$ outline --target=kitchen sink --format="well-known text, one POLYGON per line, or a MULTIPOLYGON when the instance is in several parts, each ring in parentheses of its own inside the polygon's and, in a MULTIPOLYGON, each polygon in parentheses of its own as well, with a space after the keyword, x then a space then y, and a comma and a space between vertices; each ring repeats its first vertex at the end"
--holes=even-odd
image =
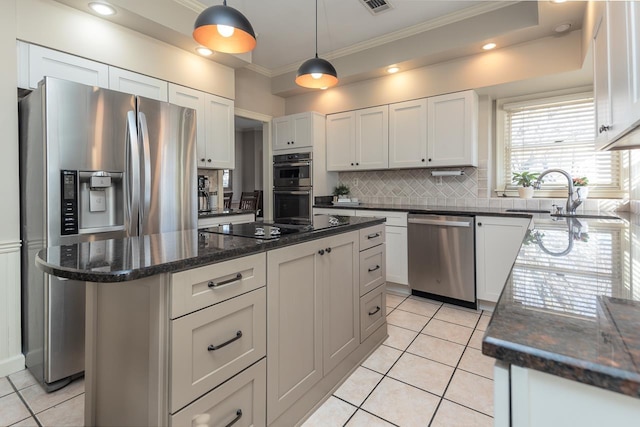
POLYGON ((605 215, 591 214, 551 214, 551 216, 555 217, 572 218, 595 219, 599 219, 618 220, 622 221, 622 218, 613 215, 609 215, 603 214, 605 215))
POLYGON ((533 209, 507 209, 504 211, 508 212, 521 213, 545 213, 549 214, 549 210, 533 209))

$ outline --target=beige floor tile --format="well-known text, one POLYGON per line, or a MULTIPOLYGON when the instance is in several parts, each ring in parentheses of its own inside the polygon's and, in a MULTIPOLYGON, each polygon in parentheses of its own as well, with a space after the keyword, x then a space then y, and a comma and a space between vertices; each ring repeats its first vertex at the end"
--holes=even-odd
POLYGON ((432 427, 493 427, 493 418, 486 415, 454 403, 444 399, 440 404, 431 426, 432 427))
POLYGON ((492 379, 493 379, 493 370, 495 362, 494 358, 483 355, 481 351, 473 348, 466 348, 458 366, 457 367, 466 371, 492 379))
POLYGON ((422 331, 423 334, 427 334, 433 336, 467 346, 468 341, 474 330, 470 328, 452 323, 446 322, 436 319, 431 319, 424 329, 422 331))
POLYGON ((402 353, 400 350, 384 345, 380 345, 362 364, 362 366, 383 374, 386 374, 392 366, 398 359, 402 353))
POLYGON ((7 395, 14 392, 14 390, 9 381, 7 377, 4 377, 0 378, 0 397, 7 395))
POLYGON ((397 326, 412 330, 418 332, 426 325, 429 320, 429 317, 427 317, 412 313, 404 311, 397 309, 387 316, 387 320, 388 324, 397 326))
POLYGON ((440 396, 442 396, 450 379, 453 374, 455 368, 418 356, 405 352, 387 375, 391 377, 440 396))
POLYGON ((459 344, 422 334, 420 334, 407 350, 408 352, 454 367, 456 366, 463 352, 465 347, 459 344))
POLYGON ((11 425, 11 427, 40 427, 36 421, 33 417, 30 417, 17 423, 11 425))
POLYGON ((475 329, 468 344, 468 346, 480 350, 482 349, 482 340, 484 335, 484 331, 476 330, 475 329))
POLYGON ((455 373, 450 384, 445 394, 445 398, 493 417, 493 381, 489 379, 458 369, 455 373))
POLYGON ((435 313, 440 307, 440 305, 426 300, 419 300, 411 298, 408 298, 398 306, 399 309, 428 317, 432 317, 435 313))
POLYGON ((476 327, 476 329, 483 331, 486 331, 488 324, 491 318, 491 317, 486 315, 482 315, 476 327))
POLYGON ((71 399, 61 403, 36 415, 43 427, 48 427, 79 426, 84 425, 84 396, 86 395, 82 394, 71 399))
POLYGON ((385 377, 363 404, 362 408, 371 413, 400 426, 406 427, 417 426, 423 427, 428 425, 437 406, 439 398, 431 394, 390 378, 385 377))
POLYGON ((23 389, 32 385, 37 384, 37 380, 35 378, 28 369, 23 370, 10 375, 9 378, 12 384, 19 390, 23 389))
POLYGON ((355 414, 349 421, 346 425, 346 427, 393 427, 393 425, 367 412, 362 410, 358 410, 355 414))
POLYGON ((387 293, 386 298, 386 306, 389 307, 395 308, 396 307, 405 300, 406 297, 403 297, 387 293))
POLYGON ((418 334, 418 332, 413 331, 402 328, 392 325, 387 325, 387 330, 389 337, 385 340, 383 344, 404 351, 418 334))
POLYGON ((375 387, 384 375, 363 367, 358 367, 336 391, 334 395, 356 406, 360 406, 365 399, 375 387))
POLYGON ((480 313, 474 313, 454 308, 448 307, 443 307, 435 314, 434 318, 472 328, 474 328, 477 322, 480 317, 480 313))
POLYGON ((321 406, 316 410, 314 414, 301 425, 304 427, 342 427, 358 408, 332 396, 321 406))
POLYGON ((39 383, 28 387, 20 391, 20 393, 31 409, 36 414, 81 394, 84 393, 84 379, 80 379, 74 381, 70 384, 52 393, 47 393, 39 383))
POLYGON ((0 398, 0 426, 7 426, 23 420, 31 416, 27 408, 16 393, 12 393, 0 398))

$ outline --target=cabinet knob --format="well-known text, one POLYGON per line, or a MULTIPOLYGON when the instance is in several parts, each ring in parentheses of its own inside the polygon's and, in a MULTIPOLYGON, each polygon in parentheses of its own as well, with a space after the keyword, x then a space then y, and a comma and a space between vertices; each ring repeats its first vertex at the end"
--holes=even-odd
POLYGON ((477 222, 477 226, 480 226, 478 227, 482 226, 482 224, 480 221, 478 224, 477 222))
POLYGON ((322 249, 318 251, 319 256, 320 255, 324 255, 325 252, 324 249, 322 249))
POLYGON ((352 161, 351 166, 354 166, 354 163, 352 161))
POLYGON ((291 141, 291 144, 294 144, 295 142, 296 141, 291 141))
POLYGON ((429 158, 428 161, 431 162, 432 160, 433 159, 429 158))
POLYGON ((205 158, 201 158, 200 160, 201 162, 205 162, 205 158))
POLYGON ((207 162, 210 163, 212 162, 212 159, 207 159, 207 162))
POLYGON ((329 253, 331 253, 331 248, 329 247, 330 248, 326 248, 326 252, 329 253))
POLYGON ((360 163, 356 162, 356 166, 359 166, 359 164, 360 163))
POLYGON ((423 159, 421 159, 422 162, 426 162, 425 161, 424 157, 423 159))
POLYGON ((611 126, 605 125, 601 125, 599 129, 599 132, 600 134, 607 131, 611 129, 611 126))

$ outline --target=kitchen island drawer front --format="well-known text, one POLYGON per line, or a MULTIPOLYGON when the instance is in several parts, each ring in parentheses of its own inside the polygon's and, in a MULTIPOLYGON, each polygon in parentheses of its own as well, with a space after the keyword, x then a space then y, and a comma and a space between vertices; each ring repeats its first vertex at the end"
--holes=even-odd
POLYGON ((386 245, 382 244, 360 252, 360 272, 359 274, 360 296, 362 296, 385 282, 386 274, 386 265, 385 261, 386 255, 386 245))
POLYGON ((266 282, 266 257, 265 253, 261 253, 228 261, 177 273, 172 275, 172 301, 171 318, 174 319, 181 316, 264 286, 266 282))
POLYGON ((378 245, 384 243, 385 239, 385 224, 380 224, 375 226, 363 229, 360 230, 360 251, 363 251, 367 249, 378 245))
POLYGON ((385 323, 386 315, 386 290, 385 285, 382 285, 360 298, 360 326, 361 328, 360 339, 362 343, 376 330, 385 323))
POLYGON ((252 426, 256 427, 265 426, 266 418, 266 362, 264 359, 242 372, 227 382, 203 396, 182 410, 171 416, 171 427, 194 426, 229 426, 236 419, 235 426, 252 426))
POLYGON ((171 322, 171 412, 173 413, 238 372, 266 355, 266 289, 262 288, 222 303, 191 314, 171 322))

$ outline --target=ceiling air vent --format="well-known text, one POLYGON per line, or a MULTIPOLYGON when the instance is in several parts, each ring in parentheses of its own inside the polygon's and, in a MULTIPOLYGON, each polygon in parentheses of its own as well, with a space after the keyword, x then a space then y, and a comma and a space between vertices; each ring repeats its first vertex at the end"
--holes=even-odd
POLYGON ((378 14, 387 10, 391 9, 392 7, 389 1, 383 0, 359 0, 366 8, 370 12, 374 15, 378 14))

